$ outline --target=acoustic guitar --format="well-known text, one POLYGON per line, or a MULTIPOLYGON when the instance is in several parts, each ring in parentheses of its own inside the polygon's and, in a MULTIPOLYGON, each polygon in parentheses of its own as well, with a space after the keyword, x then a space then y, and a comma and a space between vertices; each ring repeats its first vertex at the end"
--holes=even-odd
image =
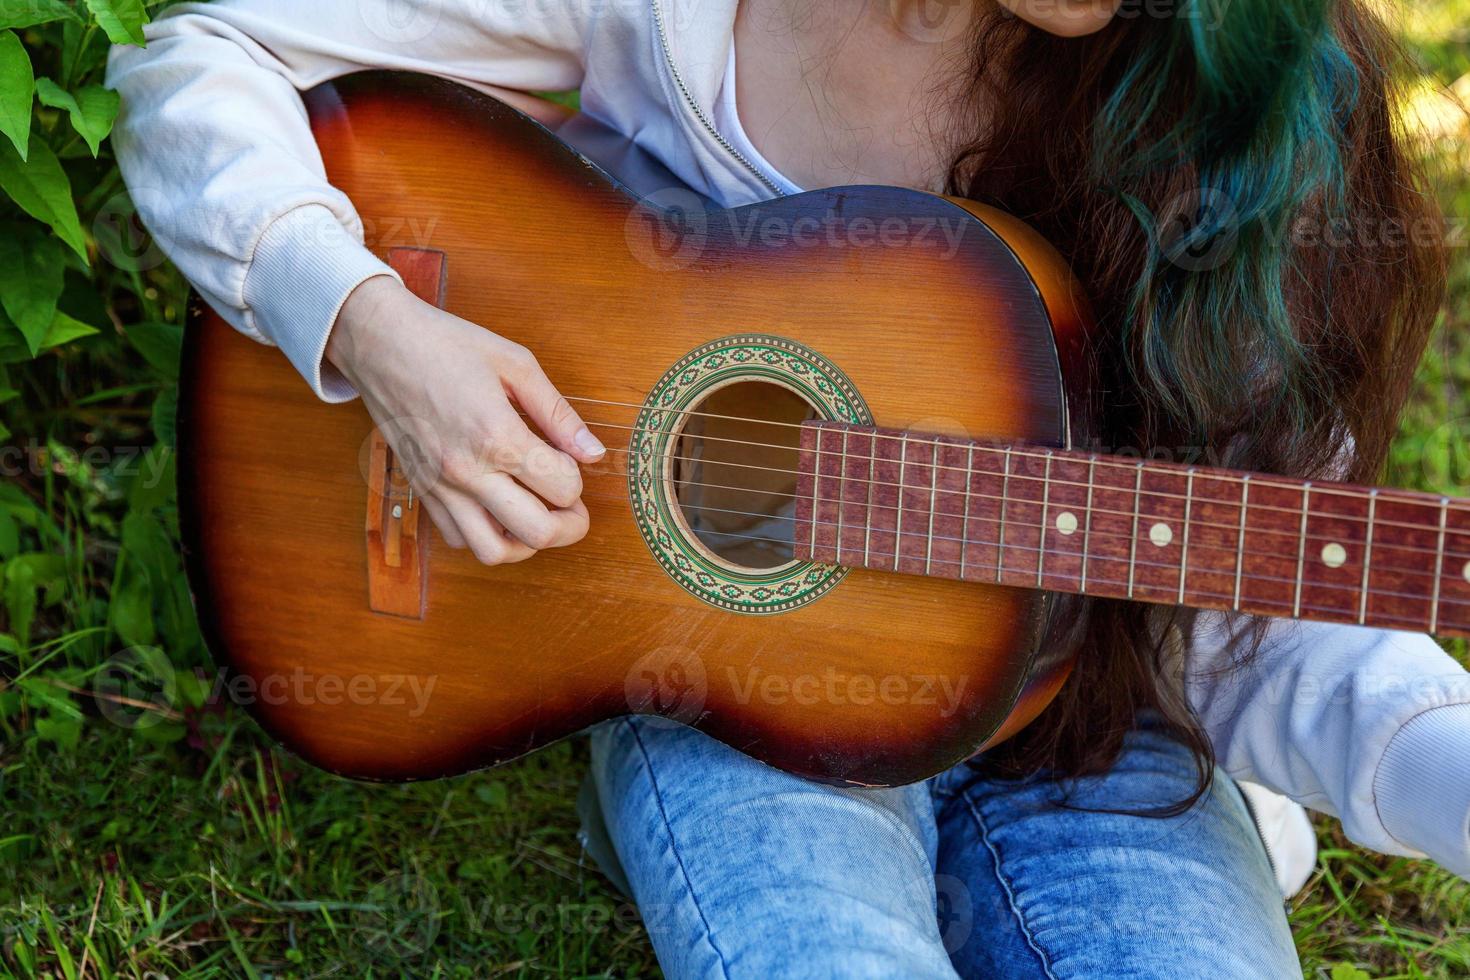
POLYGON ((284 359, 199 308, 187 336, 179 426, 182 519, 189 576, 208 645, 232 672, 231 688, 271 734, 310 762, 347 776, 392 780, 438 777, 504 762, 611 717, 640 712, 691 725, 772 766, 835 784, 898 785, 926 778, 1013 734, 1036 717, 1068 676, 1070 660, 1041 642, 1058 595, 1077 594, 1454 635, 1470 635, 1470 504, 1448 498, 1088 453, 1090 321, 1081 290, 1058 255, 1020 220, 971 202, 887 187, 840 187, 725 210, 701 199, 653 159, 585 116, 532 115, 486 94, 419 77, 369 72, 308 92, 308 111, 330 180, 356 203, 375 248, 420 296, 527 346, 611 451, 583 474, 592 529, 583 542, 510 566, 486 567, 437 539, 411 488, 420 452, 397 457, 360 404, 322 405, 284 359))

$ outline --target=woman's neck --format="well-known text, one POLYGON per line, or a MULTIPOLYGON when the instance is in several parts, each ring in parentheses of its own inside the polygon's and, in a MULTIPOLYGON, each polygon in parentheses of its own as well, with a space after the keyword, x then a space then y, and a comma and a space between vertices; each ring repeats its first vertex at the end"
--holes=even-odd
POLYGON ((762 155, 791 180, 806 188, 855 183, 881 183, 935 190, 941 187, 948 163, 950 116, 956 101, 954 87, 968 65, 970 30, 981 3, 943 5, 905 0, 745 0, 739 6, 735 27, 738 111, 747 134, 762 155))

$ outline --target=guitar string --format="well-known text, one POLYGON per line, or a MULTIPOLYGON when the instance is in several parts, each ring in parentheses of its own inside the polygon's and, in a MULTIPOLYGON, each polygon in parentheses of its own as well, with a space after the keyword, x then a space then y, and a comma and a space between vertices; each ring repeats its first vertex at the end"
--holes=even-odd
MULTIPOLYGON (((806 449, 794 445, 765 443, 714 436, 700 435, 690 437, 760 448, 778 449, 796 453, 833 456, 856 460, 870 459, 876 462, 897 463, 899 458, 889 459, 868 455, 858 455, 820 448, 806 449)), ((1422 499, 1383 498, 1403 505, 1430 508, 1437 514, 1446 498, 1450 501, 1449 509, 1470 515, 1470 510, 1457 507, 1459 501, 1417 491, 1390 490, 1390 492, 1415 494, 1422 499)), ((1012 472, 1011 479, 1084 489, 1097 489, 1128 493, 1134 492, 1132 487, 1109 486, 1054 479, 1012 472)), ((1137 493, 1157 498, 1182 501, 1191 500, 1196 504, 1216 504, 1224 506, 1238 506, 1237 502, 1226 500, 1206 500, 1168 491, 1141 489, 1137 493)), ((977 443, 973 447, 979 451, 1025 458, 1046 460, 1049 453, 983 446, 977 443)), ((1363 499, 1363 491, 1350 491, 1315 482, 1310 485, 1313 494, 1328 494, 1363 499)), ((1197 477, 1243 485, 1244 479, 1202 467, 1194 469, 1197 477)), ((1050 458, 1058 462, 1079 466, 1093 464, 1094 458, 1065 455, 1063 450, 1053 450, 1050 458)), ((1140 461, 1128 463, 1112 462, 1101 456, 1096 456, 1095 464, 1134 473, 1141 464, 1147 466, 1150 461, 1140 461)), ((1301 509, 1260 503, 1250 505, 1251 510, 1259 512, 1276 512, 1298 517, 1301 509)), ((589 425, 638 432, 650 432, 656 429, 611 422, 583 420, 589 425)), ((1433 531, 1438 529, 1404 522, 1374 519, 1374 527, 1397 527, 1410 530, 1433 531)), ((1002 473, 943 465, 936 467, 943 471, 962 473, 973 479, 976 475, 1000 477, 1002 473)), ((1357 515, 1337 514, 1318 511, 1313 516, 1362 524, 1368 523, 1368 519, 1357 515)), ((1303 487, 1268 482, 1268 477, 1252 476, 1249 482, 1254 487, 1264 485, 1301 492, 1303 487)), ((972 444, 918 440, 908 440, 911 446, 936 446, 967 449, 972 444)), ((844 477, 850 482, 873 482, 880 486, 897 487, 900 485, 883 481, 872 481, 844 477)), ((751 467, 800 476, 801 471, 776 469, 771 467, 751 467)), ((1188 474, 1188 469, 1181 471, 1167 471, 1170 477, 1185 478, 1188 474)), ((863 432, 858 435, 895 439, 903 438, 863 432)), ((921 461, 909 461, 929 469, 934 464, 921 461)), ((735 419, 729 416, 711 416, 742 421, 761 421, 735 419)), ((764 422, 761 424, 783 424, 787 423, 764 422)), ((749 465, 731 462, 726 465, 749 465)), ((1455 533, 1470 534, 1469 530, 1455 533)))
MULTIPOLYGON (((964 495, 968 499, 982 499, 1005 502, 1015 506, 1029 506, 1042 507, 1045 503, 1042 499, 1030 500, 991 494, 983 494, 962 490, 947 490, 943 493, 964 495)), ((933 488, 919 486, 853 478, 845 479, 835 475, 825 475, 826 480, 841 480, 846 483, 869 484, 896 490, 902 489, 923 492, 933 492, 933 488)), ((1102 514, 1134 519, 1135 513, 1084 505, 1060 505, 1087 515, 1102 514)), ((778 468, 727 461, 715 461, 715 465, 738 467, 744 469, 752 469, 790 476, 802 476, 801 472, 778 468)), ((1440 549, 1429 549, 1416 546, 1390 544, 1379 542, 1376 546, 1410 554, 1437 556, 1441 554, 1440 549)), ((1216 522, 1207 522, 1191 518, 1189 526, 1225 530, 1235 534, 1239 533, 1239 524, 1223 524, 1216 522)), ((1316 533, 1307 533, 1307 540, 1338 542, 1338 536, 1316 533)), ((710 464, 710 460, 671 454, 662 458, 710 464)), ((1470 554, 1447 549, 1442 552, 1446 558, 1470 560, 1470 554)), ((1298 540, 1302 537, 1301 533, 1272 531, 1268 533, 1284 535, 1298 540)), ((612 447, 608 452, 630 456, 634 455, 633 451, 612 447)), ((1165 515, 1148 515, 1156 522, 1176 519, 1165 515)), ((1201 501, 1195 498, 1194 503, 1218 503, 1224 506, 1237 506, 1229 502, 1217 501, 1201 501)), ((1048 481, 1043 478, 1033 478, 1034 482, 1049 483, 1053 486, 1062 485, 1057 481, 1048 481)), ((1386 521, 1376 521, 1374 527, 1384 527, 1395 526, 1386 521)), ((1284 511, 1299 520, 1302 510, 1284 511)), ((1319 519, 1336 519, 1336 515, 1314 514, 1319 519)), ((1431 528, 1405 525, 1413 530, 1428 531, 1431 528)), ((1265 529, 1247 528, 1249 533, 1265 533, 1265 529)), ((833 502, 838 498, 822 498, 822 502, 833 502)), ((1107 488, 1125 492, 1133 492, 1122 488, 1107 488)), ((1344 543, 1355 545, 1361 543, 1350 540, 1344 543)), ((849 457, 849 459, 863 459, 868 457, 849 457)), ((1085 489, 1087 484, 1075 484, 1085 489)), ((1013 473, 1012 480, 1019 478, 1013 473)), ((1235 546, 1227 550, 1236 551, 1235 546)), ((786 494, 790 496, 801 496, 796 494, 786 494)))
MULTIPOLYGON (((1008 454, 1014 457, 1027 458, 1045 461, 1049 455, 1076 451, 1026 449, 1014 447, 987 446, 979 442, 967 441, 957 444, 967 447, 972 445, 978 451, 993 454, 1008 454)), ((661 413, 678 414, 800 429, 805 427, 805 423, 791 423, 687 410, 665 408, 650 410, 661 413)), ((906 441, 910 446, 954 446, 958 443, 922 439, 868 430, 860 434, 877 439, 906 441)), ((1255 487, 1268 487, 1299 492, 1302 486, 1279 482, 1279 478, 1264 474, 1252 474, 1248 482, 1255 487)), ((1334 487, 1329 484, 1314 484, 1311 489, 1316 493, 1361 499, 1362 491, 1334 487)), ((648 406, 632 403, 570 396, 566 396, 569 401, 637 409, 641 414, 648 406)), ((1244 478, 1201 467, 1198 474, 1220 482, 1228 482, 1239 484, 1246 482, 1244 478)), ((1138 463, 1109 460, 1105 454, 1097 456, 1096 465, 1132 472, 1138 463)), ((1470 516, 1470 502, 1449 499, 1450 509, 1470 516)), ((793 447, 776 444, 750 443, 750 445, 789 449, 793 447)), ((1366 519, 1341 514, 1341 519, 1366 523, 1366 519)), ((1080 463, 1089 461, 1080 457, 1061 461, 1080 463)), ((616 427, 636 430, 641 427, 617 425, 616 427)), ((595 424, 607 426, 615 423, 600 422, 595 424)), ((961 468, 944 467, 964 472, 961 468)))
MULTIPOLYGON (((891 559, 936 562, 949 565, 961 565, 961 560, 929 556, 905 555, 900 552, 868 551, 869 556, 891 559)), ((783 545, 793 545, 782 539, 732 532, 710 531, 706 533, 722 536, 783 545)), ((1243 577, 1252 581, 1295 586, 1297 580, 1247 574, 1243 577)), ((1376 620, 1391 619, 1402 625, 1411 626, 1416 629, 1423 629, 1424 625, 1397 614, 1375 615, 1376 620)), ((1304 603, 1301 608, 1316 612, 1340 615, 1350 615, 1352 611, 1325 606, 1318 606, 1304 603)), ((1430 597, 1404 593, 1374 591, 1374 594, 1391 598, 1403 598, 1418 601, 1425 601, 1430 597)), ((1234 601, 1234 595, 1196 590, 1191 590, 1196 597, 1234 601)), ((967 578, 959 580, 976 584, 996 584, 1034 588, 1034 585, 1003 581, 997 584, 984 578, 967 578)), ((1353 592, 1356 598, 1359 594, 1351 585, 1313 584, 1309 588, 1353 592)), ((1172 583, 1166 586, 1135 582, 1135 592, 1138 588, 1164 590, 1171 594, 1177 594, 1177 585, 1172 583)), ((1029 569, 1017 569, 1003 565, 1001 574, 1021 575, 1031 579, 1035 573, 1029 569)), ((1095 579, 1089 576, 1089 580, 1097 584, 1125 587, 1129 584, 1123 581, 1099 578, 1095 579)), ((631 507, 631 501, 626 498, 607 495, 589 495, 594 499, 603 499, 622 503, 631 507)), ((1461 605, 1470 606, 1470 600, 1458 600, 1443 598, 1440 605, 1461 605)), ((1005 545, 1006 549, 1038 553, 1041 549, 1022 546, 1005 545)), ((1168 569, 1171 573, 1177 570, 1175 566, 1164 565, 1156 563, 1137 563, 1144 566, 1168 569)), ((967 543, 992 545, 997 542, 981 542, 971 541, 967 543)), ((1446 622, 1442 616, 1440 625, 1445 626, 1446 622)), ((911 533, 916 535, 920 532, 904 532, 905 536, 911 533)), ((1103 559, 1121 562, 1125 559, 1103 559)), ((1287 600, 1282 600, 1280 605, 1288 605, 1287 600)), ((871 570, 884 571, 888 569, 877 568, 871 570)), ((787 520, 796 520, 793 518, 776 518, 787 520)), ((1050 573, 1054 579, 1057 573, 1050 573)), ((1058 591, 1053 587, 1049 591, 1058 591)), ((1219 572, 1222 576, 1228 573, 1219 572)), ((841 549, 847 551, 857 549, 841 549)))
MULTIPOLYGON (((696 481, 675 480, 679 485, 712 489, 722 489, 745 493, 757 493, 800 500, 810 500, 817 504, 831 504, 856 506, 895 511, 900 509, 900 504, 889 504, 878 501, 858 501, 827 497, 815 497, 771 489, 696 481)), ((1056 531, 1054 526, 1024 521, 987 516, 970 515, 969 519, 974 522, 997 524, 1020 529, 1056 531)), ((1376 572, 1393 572, 1420 577, 1435 577, 1434 572, 1421 568, 1409 568, 1378 563, 1372 567, 1376 572)), ((1191 551, 1205 550, 1233 554, 1242 553, 1238 543, 1234 545, 1214 545, 1197 541, 1191 542, 1191 551)), ((1089 526, 1086 533, 1093 537, 1100 536, 1131 542, 1136 535, 1097 528, 1089 526)), ((1239 535, 1239 525, 1205 524, 1191 518, 1191 526, 1216 528, 1229 531, 1233 537, 1239 535)), ((1300 541, 1304 535, 1293 531, 1264 530, 1260 532, 1300 541)), ((1305 540, 1329 543, 1340 543, 1335 536, 1308 533, 1305 540)), ((1376 546, 1381 550, 1402 551, 1437 555, 1437 552, 1419 552, 1377 541, 1376 546)), ((848 528, 861 528, 867 525, 856 523, 818 521, 818 525, 839 523, 848 528)), ((969 539, 935 534, 935 541, 965 541, 969 539)), ((1009 500, 1012 505, 1042 506, 1041 501, 1025 501, 1009 500)), ((937 516, 964 519, 965 513, 947 513, 936 511, 937 516)), ((1127 517, 1132 522, 1133 515, 1115 511, 1107 512, 1098 511, 1127 517)), ((903 506, 903 510, 922 514, 921 508, 903 506)), ((1245 553, 1257 556, 1266 552, 1257 548, 1245 553)), ((907 487, 922 492, 928 492, 926 487, 907 487)), ((755 516, 766 516, 748 512, 735 512, 755 516)), ((699 507, 704 506, 681 503, 681 506, 699 507)), ((1004 499, 989 494, 991 500, 1004 499)), ((926 536, 919 531, 909 533, 926 536)), ((973 495, 978 499, 988 495, 973 495)), ((1077 508, 1087 514, 1087 508, 1077 508)), ((685 460, 689 457, 671 457, 685 460)), ((1098 560, 1111 560, 1103 557, 1098 560)))
MULTIPOLYGON (((1083 551, 1061 551, 1043 548, 1040 543, 1034 547, 979 538, 960 538, 949 536, 932 536, 920 531, 902 531, 886 528, 870 528, 874 532, 925 541, 941 541, 959 544, 962 550, 971 546, 1000 547, 1007 551, 1018 551, 1064 559, 1081 559, 1083 551)), ((701 504, 680 504, 680 508, 760 518, 810 526, 813 522, 796 517, 744 511, 701 504)), ((1127 563, 1134 567, 1167 570, 1177 583, 1181 569, 1179 564, 1142 561, 1102 555, 1087 555, 1089 563, 1104 561, 1127 563)), ((1303 588, 1321 588, 1348 592, 1361 597, 1361 586, 1303 581, 1303 588)), ((1296 586, 1297 579, 1246 572, 1242 578, 1296 586)), ((1431 596, 1380 589, 1369 589, 1373 595, 1427 601, 1431 596)), ((817 527, 828 527, 851 531, 866 530, 866 525, 824 520, 815 522, 817 527)), ((1235 567, 1228 569, 1191 569, 1192 574, 1235 575, 1235 567)), ((1191 543, 1191 552, 1201 548, 1236 555, 1237 549, 1191 543)), ((1433 573, 1416 570, 1384 568, 1380 571, 1392 571, 1434 579, 1433 573)), ((1440 602, 1470 606, 1470 600, 1443 596, 1440 602)), ((1038 529, 1041 525, 1006 521, 1006 527, 1038 529)), ((583 498, 614 500, 627 498, 604 494, 588 494, 583 498)), ((894 557, 890 552, 869 552, 880 557, 894 557)), ((1127 536, 1115 534, 1109 536, 1122 540, 1132 540, 1127 536)), ((781 539, 760 539, 778 543, 788 543, 781 539)), ((977 563, 977 567, 990 567, 990 562, 977 563)), ((959 559, 953 559, 950 564, 963 564, 959 559)), ((714 534, 734 533, 712 530, 714 534)))

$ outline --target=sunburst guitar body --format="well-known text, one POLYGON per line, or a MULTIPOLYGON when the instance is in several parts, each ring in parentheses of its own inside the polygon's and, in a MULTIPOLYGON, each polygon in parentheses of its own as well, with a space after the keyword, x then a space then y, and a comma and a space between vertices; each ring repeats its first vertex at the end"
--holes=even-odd
POLYGON ((392 780, 432 778, 499 764, 620 714, 661 714, 791 773, 844 785, 897 785, 935 775, 1032 721, 1064 682, 1072 663, 1043 641, 1058 592, 1457 633, 1470 623, 1470 513, 1460 501, 1108 458, 1074 450, 1087 438, 1090 320, 1082 293, 1057 254, 1017 219, 968 202, 888 187, 838 187, 726 210, 701 200, 656 163, 590 121, 420 78, 376 73, 350 77, 306 95, 329 179, 356 204, 373 247, 423 298, 528 347, 611 451, 583 474, 591 527, 584 541, 496 568, 443 544, 407 484, 406 471, 360 403, 321 404, 278 351, 248 340, 201 307, 187 335, 180 419, 181 502, 189 576, 209 647, 233 672, 231 688, 272 735, 310 762, 351 777, 392 780))

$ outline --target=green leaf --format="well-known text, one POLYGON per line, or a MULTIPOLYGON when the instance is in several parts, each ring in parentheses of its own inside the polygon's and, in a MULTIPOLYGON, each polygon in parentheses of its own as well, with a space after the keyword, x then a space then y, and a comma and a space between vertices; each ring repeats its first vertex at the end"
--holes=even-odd
POLYGON ((31 625, 37 608, 37 585, 34 569, 29 564, 14 560, 6 564, 3 587, 4 599, 10 630, 21 646, 28 645, 31 625))
POLYGON ((111 133, 120 105, 120 97, 117 92, 95 85, 84 86, 73 93, 67 91, 47 77, 36 79, 36 93, 43 105, 67 111, 73 127, 87 144, 94 159, 98 155, 101 142, 111 133))
POLYGON ((87 5, 110 40, 116 44, 130 44, 141 46, 145 44, 142 28, 149 20, 142 0, 87 0, 87 5))
POLYGON ((121 536, 124 552, 128 560, 161 592, 167 588, 170 576, 178 572, 177 554, 161 522, 154 516, 137 512, 131 512, 123 519, 121 536))
POLYGON ((181 722, 163 721, 156 724, 140 726, 134 729, 134 734, 142 740, 157 744, 172 744, 183 740, 188 734, 187 726, 181 722))
POLYGON ((183 328, 173 324, 153 322, 143 322, 126 327, 125 333, 128 340, 140 353, 148 364, 170 379, 177 378, 183 342, 183 328))
MULTIPOLYGON (((39 347, 41 353, 83 337, 98 334, 97 329, 58 311, 41 340, 39 347)), ((7 336, 0 330, 0 364, 29 360, 33 357, 26 342, 16 335, 7 336)), ((8 319, 0 316, 0 327, 9 323, 8 319)))
POLYGON ((145 646, 153 643, 154 635, 152 596, 146 577, 135 577, 126 580, 119 590, 113 594, 109 609, 109 617, 111 624, 125 642, 133 646, 145 646))
POLYGON ((0 511, 0 559, 8 559, 19 551, 19 526, 14 517, 8 512, 0 511))
POLYGON ((80 21, 79 16, 70 6, 60 0, 0 0, 0 28, 24 28, 59 20, 80 21))
POLYGON ((38 226, 28 224, 20 229, 0 230, 0 305, 22 334, 33 357, 39 353, 41 345, 57 315, 57 305, 64 284, 64 254, 60 244, 54 238, 38 232, 38 226))
POLYGON ((153 403, 151 414, 151 423, 155 434, 162 444, 172 447, 176 446, 177 412, 177 388, 171 386, 160 393, 153 403))
POLYGON ((68 716, 81 717, 81 712, 72 701, 70 692, 55 683, 55 679, 43 676, 22 677, 17 683, 18 688, 25 694, 29 704, 40 707, 53 716, 68 716))
POLYGON ((92 77, 96 69, 101 67, 112 47, 105 33, 95 29, 95 25, 89 22, 83 22, 80 18, 76 21, 68 21, 62 24, 62 39, 57 76, 66 79, 80 79, 92 77))
POLYGON ((62 312, 58 311, 42 341, 42 349, 48 349, 65 344, 82 337, 94 335, 99 332, 97 328, 77 320, 62 312))
POLYGON ((31 129, 32 103, 36 85, 30 58, 20 38, 11 30, 0 32, 0 132, 7 136, 23 161, 27 156, 31 129))
POLYGON ((176 455, 172 449, 162 444, 155 444, 134 465, 135 471, 128 493, 128 504, 131 510, 142 512, 152 512, 173 501, 176 485, 176 455))
POLYGON ((6 142, 0 142, 0 187, 26 212, 46 224, 90 266, 84 236, 72 194, 70 181, 51 148, 35 133, 31 133, 28 157, 24 159, 6 142))
POLYGON ((504 783, 496 780, 491 782, 481 784, 475 787, 474 793, 478 799, 492 809, 499 810, 505 809, 508 804, 508 792, 504 783))
POLYGON ((192 671, 188 670, 181 670, 174 673, 177 692, 177 700, 180 705, 187 708, 201 708, 206 702, 211 692, 211 686, 208 679, 202 678, 192 671))
POLYGON ((75 718, 67 716, 58 717, 49 714, 36 719, 35 726, 36 734, 43 739, 55 743, 58 747, 69 750, 75 748, 79 740, 83 723, 81 718, 75 718))
POLYGON ((28 570, 36 586, 50 588, 64 581, 67 571, 65 558, 61 555, 49 552, 33 551, 17 556, 7 567, 7 573, 23 567, 28 570))

